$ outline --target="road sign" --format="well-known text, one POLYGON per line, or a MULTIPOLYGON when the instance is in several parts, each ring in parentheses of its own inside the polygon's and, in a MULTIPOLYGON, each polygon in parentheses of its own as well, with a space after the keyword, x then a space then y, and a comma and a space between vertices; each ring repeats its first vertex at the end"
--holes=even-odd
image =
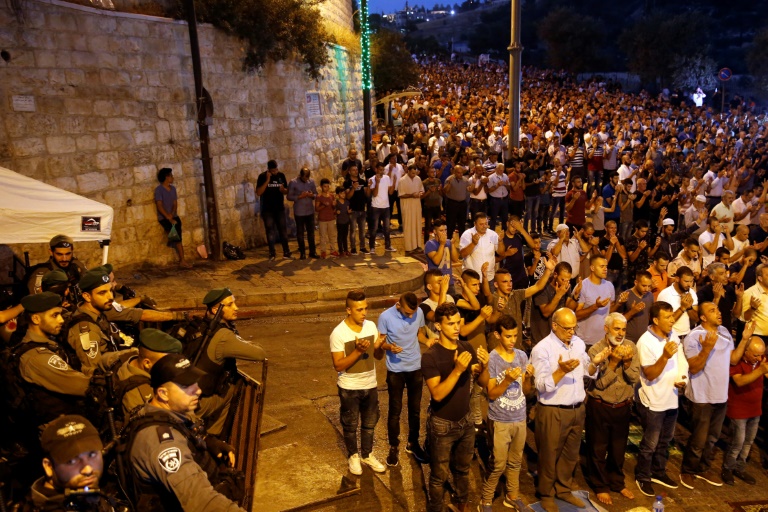
POLYGON ((723 68, 718 72, 718 76, 721 81, 727 81, 731 79, 733 74, 731 70, 730 69, 726 67, 727 68, 723 68))

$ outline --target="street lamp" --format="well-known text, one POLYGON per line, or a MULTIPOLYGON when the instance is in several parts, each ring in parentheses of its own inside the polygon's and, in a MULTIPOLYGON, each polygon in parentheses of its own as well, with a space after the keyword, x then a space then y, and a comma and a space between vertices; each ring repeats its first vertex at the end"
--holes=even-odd
POLYGON ((511 41, 508 49, 510 54, 509 77, 509 108, 508 137, 508 157, 511 156, 513 149, 518 147, 519 143, 520 121, 520 99, 521 77, 521 55, 523 48, 520 41, 521 5, 521 0, 511 0, 511 41))

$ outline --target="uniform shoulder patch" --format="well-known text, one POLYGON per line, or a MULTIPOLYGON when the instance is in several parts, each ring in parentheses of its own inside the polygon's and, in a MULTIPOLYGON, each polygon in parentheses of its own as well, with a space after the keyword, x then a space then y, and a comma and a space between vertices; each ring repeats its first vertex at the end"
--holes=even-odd
POLYGON ((65 371, 69 369, 68 365, 60 356, 56 355, 52 355, 48 361, 48 365, 57 370, 65 371))
POLYGON ((117 312, 119 313, 123 311, 124 307, 119 303, 115 301, 114 303, 113 301, 113 309, 117 312))
POLYGON ((173 437, 172 429, 167 425, 161 425, 156 427, 156 431, 158 438, 158 442, 161 443, 174 440, 174 435, 173 437))
POLYGON ((169 473, 175 473, 179 470, 181 463, 181 454, 179 448, 171 447, 161 451, 158 455, 158 462, 165 471, 169 473))

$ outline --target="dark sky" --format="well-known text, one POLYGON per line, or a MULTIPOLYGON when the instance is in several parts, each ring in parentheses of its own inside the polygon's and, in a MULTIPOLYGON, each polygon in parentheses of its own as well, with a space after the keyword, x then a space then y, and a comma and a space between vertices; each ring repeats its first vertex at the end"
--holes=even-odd
MULTIPOLYGON (((373 14, 374 13, 379 14, 383 12, 386 14, 391 13, 404 8, 405 0, 369 0, 369 13, 373 14)), ((415 2, 409 0, 409 5, 415 5, 415 2)), ((420 1, 418 5, 421 5, 420 1)))

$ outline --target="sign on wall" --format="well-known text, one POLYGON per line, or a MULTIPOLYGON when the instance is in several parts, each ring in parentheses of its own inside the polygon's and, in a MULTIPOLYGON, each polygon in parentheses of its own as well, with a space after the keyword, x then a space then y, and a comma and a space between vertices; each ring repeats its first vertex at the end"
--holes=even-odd
POLYGON ((319 93, 306 93, 306 99, 307 111, 308 117, 318 117, 322 115, 320 102, 320 98, 319 93))

